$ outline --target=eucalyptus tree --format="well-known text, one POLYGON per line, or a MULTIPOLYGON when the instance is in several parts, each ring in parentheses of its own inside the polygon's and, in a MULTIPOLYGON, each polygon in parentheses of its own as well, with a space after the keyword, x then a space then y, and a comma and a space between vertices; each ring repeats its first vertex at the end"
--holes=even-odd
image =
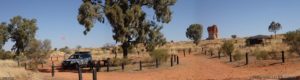
POLYGON ((281 24, 274 21, 272 21, 268 28, 268 29, 270 32, 274 32, 275 36, 276 39, 276 32, 282 28, 281 24))
POLYGON ((231 35, 232 38, 235 39, 237 38, 237 35, 231 35))
POLYGON ((186 37, 194 41, 192 42, 197 45, 198 45, 198 44, 201 39, 203 31, 203 26, 199 24, 192 24, 187 28, 186 33, 186 37))
POLYGON ((114 34, 112 36, 115 41, 121 43, 121 46, 123 50, 123 57, 127 59, 128 51, 129 49, 137 44, 141 43, 145 43, 151 39, 151 37, 147 37, 151 30, 150 27, 145 26, 143 25, 155 24, 159 24, 168 23, 171 21, 171 17, 172 13, 171 10, 171 6, 175 4, 177 0, 82 0, 83 2, 79 8, 78 10, 79 10, 77 18, 78 22, 85 27, 84 33, 85 35, 91 30, 95 23, 95 21, 98 21, 103 24, 106 19, 110 24, 113 30, 112 30, 114 34), (153 20, 147 19, 147 14, 144 9, 153 9, 154 15, 153 14, 154 19, 153 20), (155 23, 150 23, 153 22, 155 23))
POLYGON ((29 19, 23 18, 20 16, 16 16, 11 19, 10 18, 10 23, 8 25, 8 31, 10 34, 10 38, 14 44, 12 48, 12 50, 16 51, 16 53, 17 57, 20 53, 24 52, 26 47, 28 47, 28 46, 30 42, 30 41, 35 40, 35 36, 36 32, 38 29, 37 25, 36 24, 36 19, 29 19))
POLYGON ((8 30, 7 24, 3 22, 0 24, 0 50, 2 50, 2 48, 8 40, 9 38, 9 34, 7 28, 8 30))
POLYGON ((81 45, 77 45, 76 48, 78 51, 83 47, 81 45))

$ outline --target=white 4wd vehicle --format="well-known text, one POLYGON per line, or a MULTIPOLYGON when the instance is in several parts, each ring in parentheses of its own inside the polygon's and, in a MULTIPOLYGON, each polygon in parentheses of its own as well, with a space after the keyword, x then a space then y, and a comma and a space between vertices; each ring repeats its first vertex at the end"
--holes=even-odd
POLYGON ((62 68, 65 69, 73 67, 73 68, 76 67, 74 68, 81 67, 88 67, 93 66, 92 60, 92 56, 91 56, 90 52, 76 52, 73 54, 67 59, 62 62, 62 68))

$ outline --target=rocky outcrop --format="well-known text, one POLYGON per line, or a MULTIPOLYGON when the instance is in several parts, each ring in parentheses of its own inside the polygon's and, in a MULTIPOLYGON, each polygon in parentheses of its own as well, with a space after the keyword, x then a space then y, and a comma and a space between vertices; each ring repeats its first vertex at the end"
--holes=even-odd
POLYGON ((211 25, 213 26, 209 26, 207 29, 209 35, 208 36, 207 40, 211 40, 218 39, 218 29, 216 25, 211 25))

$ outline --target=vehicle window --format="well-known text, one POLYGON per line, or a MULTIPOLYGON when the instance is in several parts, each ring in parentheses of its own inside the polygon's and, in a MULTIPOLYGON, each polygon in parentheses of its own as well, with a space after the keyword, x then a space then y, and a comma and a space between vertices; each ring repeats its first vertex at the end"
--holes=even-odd
POLYGON ((79 59, 79 55, 72 55, 68 58, 71 59, 79 59))
POLYGON ((84 58, 89 58, 91 56, 89 54, 85 54, 81 56, 84 58))

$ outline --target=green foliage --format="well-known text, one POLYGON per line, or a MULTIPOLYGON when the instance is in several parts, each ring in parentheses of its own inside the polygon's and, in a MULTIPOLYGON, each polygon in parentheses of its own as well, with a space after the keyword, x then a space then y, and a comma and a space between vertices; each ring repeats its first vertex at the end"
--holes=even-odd
POLYGON ((270 32, 274 32, 274 33, 276 37, 276 32, 281 29, 282 25, 281 27, 281 24, 274 21, 272 21, 268 28, 268 29, 270 32))
POLYGON ((155 27, 148 26, 151 27, 149 32, 148 35, 148 39, 147 39, 145 44, 146 46, 146 50, 150 52, 154 50, 156 50, 154 49, 158 46, 161 46, 167 43, 166 39, 160 31, 162 28, 162 26, 158 27, 157 25, 154 25, 155 27))
POLYGON ((84 4, 83 2, 78 10, 78 14, 77 19, 79 23, 79 24, 84 25, 84 26, 86 29, 84 32, 85 36, 87 33, 87 32, 91 30, 91 28, 95 25, 93 25, 95 20, 99 20, 98 21, 103 23, 104 21, 104 16, 102 15, 103 13, 101 9, 103 9, 101 5, 98 5, 101 3, 93 2, 92 4, 91 0, 83 0, 84 4))
MULTIPOLYGON (((84 35, 85 33, 86 35, 88 31, 90 31, 93 26, 95 20, 96 20, 102 23, 104 22, 104 19, 107 19, 109 23, 110 23, 114 33, 113 38, 116 42, 118 42, 122 43, 123 53, 124 57, 126 58, 128 53, 129 47, 134 46, 139 43, 145 43, 149 42, 153 43, 153 41, 161 41, 159 40, 149 40, 153 38, 146 36, 150 35, 152 30, 150 26, 154 26, 158 23, 168 23, 171 21, 171 17, 172 13, 170 9, 170 6, 174 5, 176 2, 176 0, 104 0, 104 3, 102 3, 102 0, 83 0, 83 2, 80 7, 79 10, 77 18, 78 22, 85 27, 84 35), (157 19, 152 21, 146 19, 147 15, 143 9, 142 7, 153 9, 156 17, 154 18, 157 19), (103 17, 105 16, 106 18, 103 17)), ((155 36, 159 38, 161 36, 155 36)), ((153 46, 152 43, 151 46, 153 46)))
POLYGON ((150 55, 153 60, 157 59, 161 62, 165 62, 169 59, 170 55, 168 54, 168 50, 166 49, 157 49, 155 50, 151 52, 150 51, 150 55))
POLYGON ((25 56, 28 57, 28 58, 38 62, 40 62, 46 59, 48 59, 49 56, 51 52, 51 41, 47 39, 43 41, 37 40, 32 40, 29 45, 29 46, 25 48, 25 56))
POLYGON ((0 49, 2 49, 2 48, 6 42, 7 42, 9 38, 8 27, 7 28, 8 25, 7 24, 3 22, 3 23, 0 24, 0 49))
POLYGON ((233 53, 233 58, 235 61, 239 61, 239 60, 243 59, 243 56, 239 50, 238 49, 235 53, 234 55, 233 53))
POLYGON ((36 31, 38 30, 36 23, 36 19, 29 19, 23 18, 20 16, 16 16, 11 19, 10 18, 10 23, 8 25, 8 31, 10 34, 11 40, 16 43, 12 46, 12 50, 16 50, 16 54, 18 55, 22 52, 24 52, 25 48, 29 45, 30 41, 34 40, 35 38, 36 31))
POLYGON ((200 41, 202 36, 203 30, 203 26, 199 24, 192 24, 187 28, 186 33, 186 37, 194 41, 194 44, 198 45, 199 39, 200 41))
POLYGON ((51 44, 51 40, 47 39, 46 39, 43 41, 42 42, 40 50, 43 51, 41 52, 46 54, 51 53, 52 48, 51 44))
POLYGON ((228 55, 230 55, 234 50, 234 46, 233 42, 228 40, 229 41, 225 41, 221 47, 221 50, 227 54, 228 55))
MULTIPOLYGON (((51 41, 46 39, 47 40, 42 41, 38 40, 31 40, 29 44, 25 49, 25 50, 24 54, 32 65, 37 65, 43 63, 45 63, 48 58, 49 58, 51 49, 51 41)), ((32 68, 37 69, 35 66, 32 66, 32 68)))
POLYGON ((290 45, 291 46, 290 50, 296 52, 300 55, 300 47, 299 49, 300 43, 300 29, 297 29, 299 30, 287 32, 285 35, 286 39, 286 43, 290 45))
POLYGON ((9 51, 0 50, 0 59, 4 60, 7 59, 12 59, 14 55, 9 51))

